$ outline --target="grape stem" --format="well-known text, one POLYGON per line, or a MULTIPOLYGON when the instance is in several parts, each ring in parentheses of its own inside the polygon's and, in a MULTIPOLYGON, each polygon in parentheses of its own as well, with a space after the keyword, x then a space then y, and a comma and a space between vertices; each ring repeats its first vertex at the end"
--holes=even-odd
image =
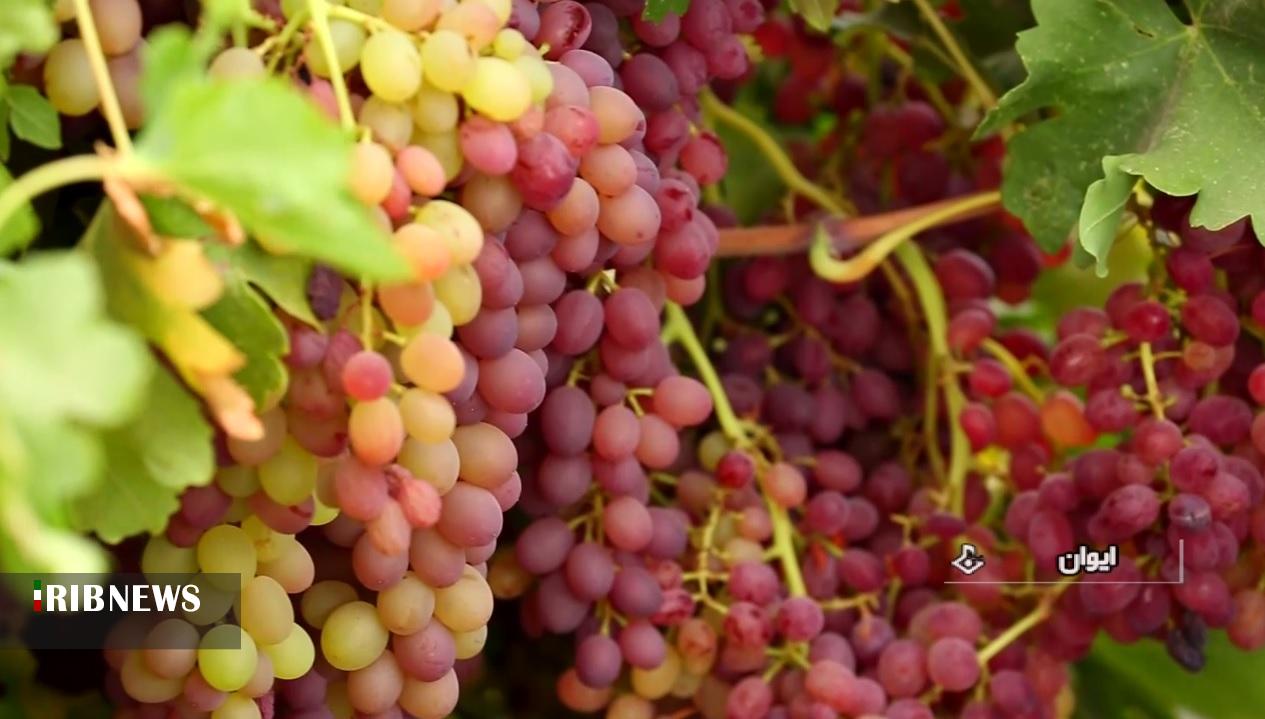
MULTIPOLYGON (((664 331, 664 341, 669 343, 678 342, 686 351, 713 399, 715 415, 723 433, 737 446, 750 446, 753 442, 744 425, 733 410, 718 374, 707 355, 684 310, 674 302, 667 302, 666 307, 666 321, 664 331)), ((775 502, 766 493, 765 500, 772 522, 773 545, 770 550, 779 558, 790 596, 807 596, 806 587, 796 558, 793 540, 793 527, 786 509, 775 502)))
POLYGON ((19 177, 0 193, 0 227, 4 226, 13 215, 38 195, 64 185, 102 179, 110 172, 116 161, 99 155, 83 154, 60 159, 39 166, 19 177))
MULTIPOLYGON (((327 0, 306 0, 311 17, 310 25, 315 34, 323 56, 330 73, 330 80, 339 111, 341 123, 345 130, 354 131, 355 121, 345 80, 342 74, 329 24, 329 4, 327 0)), ((78 0, 84 3, 88 0, 78 0)))
POLYGON ((990 660, 1025 633, 1038 625, 1048 617, 1056 600, 1072 583, 1072 578, 1067 578, 1052 588, 1050 592, 1042 597, 1034 609, 994 638, 978 652, 978 662, 981 667, 987 667, 990 660))
POLYGON ((1154 415, 1157 419, 1164 419, 1165 413, 1160 391, 1158 387, 1154 364, 1155 360, 1150 343, 1142 342, 1139 348, 1139 358, 1147 388, 1146 399, 1151 408, 1154 415))
POLYGON ((101 108, 118 152, 123 155, 129 154, 132 149, 131 138, 124 119, 116 92, 112 82, 90 5, 88 0, 74 0, 77 24, 81 38, 86 50, 90 67, 100 98, 101 108))
POLYGON ((349 7, 335 5, 329 7, 328 12, 329 16, 347 20, 361 24, 367 29, 374 32, 388 31, 397 29, 387 21, 349 7))
POLYGON ((965 54, 954 36, 945 25, 935 9, 928 0, 913 0, 926 21, 943 44, 965 80, 970 86, 987 111, 997 106, 997 98, 988 83, 984 81, 965 54))
POLYGON ((1032 380, 1027 370, 1023 365, 1004 345, 992 338, 985 338, 980 346, 1006 367, 1009 372, 1022 389, 1036 401, 1040 403, 1044 398, 1044 393, 1032 380))

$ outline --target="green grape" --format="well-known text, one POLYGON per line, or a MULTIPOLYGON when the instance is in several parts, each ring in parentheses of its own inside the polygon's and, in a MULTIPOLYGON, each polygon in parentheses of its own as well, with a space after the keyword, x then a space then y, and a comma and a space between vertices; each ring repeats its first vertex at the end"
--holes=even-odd
POLYGON ((268 497, 279 504, 290 506, 299 504, 311 496, 315 486, 318 463, 316 457, 300 446, 293 438, 287 437, 279 452, 259 466, 258 475, 261 487, 268 497))
POLYGON ((434 31, 425 41, 422 48, 422 65, 426 81, 436 88, 454 93, 460 92, 473 75, 476 58, 467 41, 457 32, 447 29, 434 31))
POLYGON ((393 29, 374 33, 365 43, 360 54, 361 71, 367 85, 374 94, 389 102, 402 102, 413 96, 420 86, 422 75, 422 56, 408 35, 393 29))
POLYGON ((217 55, 211 63, 208 72, 211 77, 223 80, 250 79, 265 76, 266 68, 259 54, 246 47, 230 47, 217 55))
POLYGON ((208 684, 219 691, 234 692, 245 686, 255 673, 258 657, 258 650, 252 638, 237 625, 223 624, 213 628, 204 635, 197 652, 199 671, 208 684), (231 647, 240 641, 238 648, 220 648, 231 647))
POLYGON ((460 326, 472 321, 481 307, 482 293, 478 276, 473 267, 466 265, 452 268, 434 283, 436 298, 449 310, 455 325, 460 326))
POLYGON ((498 57, 481 57, 476 60, 474 72, 462 90, 462 96, 472 108, 491 119, 502 122, 509 122, 521 116, 532 104, 532 90, 529 80, 516 65, 498 57))
POLYGON ((327 618, 321 630, 321 647, 323 656, 335 668, 345 671, 354 671, 368 666, 385 650, 390 635, 379 618, 375 606, 363 601, 353 601, 338 607, 327 618))
POLYGON ((231 693, 225 699, 210 715, 210 719, 261 719, 262 714, 256 702, 252 698, 240 693, 231 693))
POLYGON ((165 678, 155 674, 145 665, 140 651, 129 651, 120 672, 120 680, 127 694, 138 701, 146 703, 161 703, 173 699, 181 694, 184 685, 183 676, 175 678, 165 678))
POLYGON ((68 39, 60 42, 50 50, 45 60, 43 72, 45 93, 49 101, 58 112, 70 116, 83 116, 97 108, 100 96, 93 77, 87 51, 82 41, 78 39, 68 39))
POLYGON ((420 30, 432 23, 438 15, 443 5, 442 0, 382 0, 381 15, 383 19, 402 30, 409 31, 415 31, 420 30))
POLYGON ((511 28, 504 28, 499 31, 493 41, 493 54, 497 57, 511 61, 516 59, 530 48, 530 43, 518 30, 511 28))
POLYGON ((413 129, 413 118, 409 106, 399 103, 390 103, 375 95, 367 99, 361 108, 359 118, 360 124, 372 130, 374 139, 394 150, 398 150, 408 145, 413 129))
POLYGON ((146 574, 195 574, 198 570, 196 553, 193 548, 176 547, 162 535, 153 535, 147 542, 141 557, 141 570, 146 574))
POLYGON ((285 680, 295 679, 306 673, 314 664, 315 650, 311 636, 298 623, 291 623, 285 639, 275 644, 262 646, 262 650, 271 660, 275 677, 285 680))
POLYGON ((257 562, 256 550, 250 537, 239 527, 226 524, 221 524, 205 532, 198 542, 196 549, 199 566, 203 572, 212 573, 237 574, 240 579, 239 589, 255 574, 257 562))
POLYGON ((439 304, 436 304, 430 316, 425 322, 418 326, 418 331, 445 337, 450 337, 454 330, 454 326, 451 315, 445 307, 439 304))
POLYGON ((487 624, 491 617, 493 608, 493 595, 487 582, 479 572, 472 567, 466 567, 462 577, 455 584, 435 590, 435 617, 446 627, 455 633, 471 632, 487 624))
POLYGON ((309 625, 317 629, 321 629, 329 616, 334 610, 343 605, 356 600, 357 596, 356 590, 349 584, 335 580, 325 580, 316 583, 303 593, 300 602, 300 613, 304 621, 309 625))
POLYGON ((456 128, 459 120, 459 106, 455 95, 451 92, 439 89, 426 81, 419 89, 410 106, 414 122, 420 132, 428 134, 452 132, 456 128))
POLYGON ((454 130, 432 134, 426 133, 415 133, 411 142, 428 150, 435 156, 443 169, 445 182, 451 181, 459 175, 464 165, 465 160, 460 147, 458 133, 454 130))
POLYGON ((347 0, 346 3, 348 7, 363 13, 370 15, 380 15, 384 6, 384 0, 347 0))
POLYGON ((409 635, 421 630, 429 623, 433 615, 435 600, 434 591, 412 572, 407 572, 400 581, 379 593, 376 601, 378 614, 384 626, 391 632, 398 635, 409 635))
POLYGON ((241 465, 234 465, 228 467, 220 468, 215 475, 215 481, 219 488, 231 497, 238 498, 246 498, 255 493, 259 488, 259 482, 255 468, 241 465))
MULTIPOLYGON (((367 45, 365 29, 358 23, 333 17, 328 23, 340 74, 346 73, 355 67, 361 59, 363 48, 367 45)), ((305 51, 308 67, 313 74, 328 79, 332 74, 321 45, 315 36, 308 41, 305 51)))
POLYGON ((234 597, 239 588, 235 585, 231 587, 219 587, 212 583, 212 578, 204 574, 198 574, 190 582, 199 588, 200 605, 196 611, 182 611, 185 618, 191 623, 197 626, 207 626, 219 621, 225 617, 232 607, 234 597))
POLYGON ((448 438, 430 445, 409 437, 402 448, 398 462, 414 476, 431 484, 440 495, 446 494, 458 480, 460 464, 459 454, 454 443, 448 438))
POLYGON ((543 102, 551 94, 553 87, 553 77, 544 61, 533 53, 525 52, 512 61, 514 65, 526 79, 530 92, 531 101, 535 103, 543 102))
POLYGON ((287 637, 290 625, 294 622, 293 608, 285 589, 275 579, 265 576, 256 576, 243 589, 240 596, 240 607, 237 613, 242 627, 259 645, 269 645, 278 643, 287 637))
POLYGON ((471 631, 452 634, 456 648, 456 659, 463 660, 472 658, 481 652, 486 643, 488 634, 488 626, 484 625, 471 631))
POLYGON ((314 500, 314 508, 312 517, 310 522, 311 526, 322 526, 331 522, 339 516, 339 509, 335 506, 328 505, 318 499, 314 500))
POLYGON ((430 227, 439 232, 449 249, 453 265, 468 265, 477 258, 482 248, 484 233, 478 222, 470 212, 460 205, 444 200, 432 200, 424 205, 416 214, 416 222, 430 227))

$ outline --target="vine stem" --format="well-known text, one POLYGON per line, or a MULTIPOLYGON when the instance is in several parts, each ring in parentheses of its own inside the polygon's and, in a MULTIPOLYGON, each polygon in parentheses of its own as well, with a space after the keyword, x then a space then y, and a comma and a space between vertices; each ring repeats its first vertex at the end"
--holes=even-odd
POLYGON ((965 54, 957 40, 947 28, 937 12, 931 5, 929 0, 914 0, 921 14, 943 44, 966 81, 987 109, 993 109, 997 104, 997 96, 979 74, 965 54))
POLYGON ((90 67, 100 98, 101 108, 118 152, 123 155, 131 154, 132 149, 131 138, 124 119, 116 92, 112 82, 90 5, 88 0, 74 0, 77 24, 88 58, 90 67))
POLYGON ((37 196, 54 188, 73 183, 103 179, 111 169, 115 161, 98 155, 84 154, 60 159, 41 165, 19 177, 0 193, 0 227, 4 226, 14 213, 37 196))
POLYGON ((978 662, 981 667, 986 667, 991 660, 1013 642, 1025 633, 1038 625, 1048 617, 1055 601, 1072 583, 1072 578, 1063 580, 1048 593, 1042 597, 1036 607, 1030 612, 993 639, 978 652, 978 662))
POLYGON ((836 215, 851 214, 846 204, 819 185, 803 176, 773 138, 753 121, 719 100, 711 91, 704 91, 699 95, 700 105, 708 114, 740 131, 755 143, 788 187, 836 215))
POLYGON ((1164 419, 1165 415, 1161 392, 1158 386, 1154 365, 1155 360, 1150 342, 1142 342, 1139 348, 1140 362, 1142 368, 1147 390, 1147 401, 1151 408, 1154 415, 1157 419, 1164 419))
POLYGON ((1032 380, 1027 370, 1023 365, 1004 345, 992 338, 985 338, 980 346, 1006 367, 1021 389, 1037 402, 1041 402, 1044 398, 1044 393, 1032 380))
MULTIPOLYGON (((311 26, 315 34, 327 66, 330 71, 330 80, 338 107, 341 123, 345 130, 354 131, 355 121, 345 80, 341 72, 329 24, 329 5, 327 0, 307 0, 307 7, 311 17, 311 26)), ((78 0, 83 3, 88 0, 78 0)))
MULTIPOLYGON (((693 363, 697 372, 712 396, 716 418, 724 435, 738 446, 751 445, 751 439, 730 404, 720 378, 683 309, 675 303, 669 301, 666 305, 666 321, 664 331, 664 342, 677 342, 683 347, 693 363)), ((791 596, 806 596, 807 592, 800 568, 796 558, 793 540, 793 528, 786 508, 779 505, 766 495, 765 500, 772 522, 773 545, 770 550, 779 558, 787 586, 791 596)))

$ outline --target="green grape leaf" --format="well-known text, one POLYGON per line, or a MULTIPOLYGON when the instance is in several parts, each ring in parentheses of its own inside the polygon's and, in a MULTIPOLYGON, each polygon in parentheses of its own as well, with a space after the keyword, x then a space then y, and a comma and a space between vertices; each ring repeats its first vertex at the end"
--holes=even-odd
POLYGON ((41 53, 49 49, 58 39, 58 29, 51 10, 51 3, 44 0, 4 0, 0 5, 0 70, 7 68, 17 54, 25 52, 34 53, 41 53))
POLYGON ((153 362, 142 340, 130 329, 107 320, 103 310, 105 298, 99 278, 86 254, 29 256, 20 264, 0 263, 0 367, 0 407, 19 408, 24 416, 36 418, 63 418, 101 425, 116 424, 132 415, 141 402, 153 362))
POLYGON ((839 6, 839 0, 790 0, 790 6, 793 12, 801 16, 810 27, 820 32, 824 32, 830 29, 839 6))
POLYGON ((319 330, 323 330, 323 326, 313 313, 307 295, 307 285, 313 264, 310 260, 292 255, 272 255, 255 244, 247 243, 236 248, 219 244, 206 246, 207 255, 220 266, 223 273, 238 275, 242 279, 254 285, 291 316, 319 330))
POLYGON ((150 120, 136 141, 137 162, 176 185, 182 193, 204 198, 233 214, 246 229, 269 248, 322 260, 353 275, 379 280, 409 280, 410 266, 394 249, 368 209, 355 200, 346 186, 350 170, 352 140, 286 82, 274 77, 219 83, 189 72, 189 63, 202 55, 196 50, 179 51, 178 30, 168 30, 148 60, 146 72, 155 74, 146 85, 145 95, 150 101, 150 120))
MULTIPOLYGON (((31 204, 26 204, 15 212, 0 228, 0 257, 25 246, 35 238, 38 233, 40 224, 31 204)), ((6 167, 0 164, 0 192, 8 187, 14 180, 6 167)))
POLYGON ((690 4, 690 0, 647 0, 643 13, 643 19, 653 22, 658 22, 662 20, 670 13, 680 16, 685 14, 688 9, 690 4))
POLYGON ((1107 260, 1129 198, 1136 183, 1136 178, 1122 171, 1119 166, 1120 157, 1110 156, 1103 159, 1104 177, 1091 184, 1087 189, 1078 226, 1081 247, 1096 260, 1096 270, 1099 276, 1105 276, 1107 272, 1107 260))
POLYGON ((1235 0, 1189 0, 1191 24, 1183 24, 1163 0, 1033 0, 1038 26, 1021 34, 1017 46, 1030 74, 1025 82, 1005 95, 977 132, 985 135, 1035 110, 1056 109, 1055 116, 1037 121, 1011 140, 1002 194, 1006 207, 1022 219, 1039 243, 1050 251, 1061 246, 1077 223, 1088 186, 1103 176, 1103 159, 1115 155, 1119 172, 1140 177, 1167 194, 1200 195, 1189 220, 1195 225, 1218 229, 1251 214, 1259 237, 1265 240, 1265 190, 1259 171, 1265 159, 1265 43, 1251 29, 1265 27, 1265 4, 1235 0))
POLYGON ((1182 717, 1206 717, 1220 719, 1259 719, 1265 700, 1265 687, 1258 679, 1265 671, 1265 652, 1244 652, 1232 646, 1221 632, 1210 632, 1205 653, 1207 664, 1196 677, 1188 673, 1169 657, 1162 643, 1147 638, 1131 645, 1117 644, 1104 637, 1096 643, 1091 654, 1076 666, 1077 719, 1178 719, 1182 717))
POLYGON ((143 532, 160 532, 179 505, 178 495, 187 487, 204 485, 212 480, 214 461, 212 429, 203 416, 199 402, 164 368, 152 374, 147 404, 135 420, 123 427, 106 433, 103 441, 106 463, 104 479, 94 491, 81 497, 73 506, 74 524, 81 531, 96 533, 102 540, 113 543, 143 532))
POLYGON ((60 149, 62 145, 59 116, 49 101, 34 87, 19 84, 10 86, 3 100, 9 111, 8 123, 15 136, 32 144, 50 150, 60 149))
POLYGON ((162 236, 181 238, 201 238, 215 234, 215 230, 207 224, 197 212, 184 201, 174 197, 164 197, 142 194, 139 199, 144 208, 155 233, 162 236))
POLYGON ((6 129, 8 126, 10 110, 7 102, 3 101, 8 92, 8 84, 2 72, 0 74, 0 162, 6 162, 9 160, 11 148, 11 141, 9 133, 6 129))
POLYGON ((240 277, 230 277, 226 279, 224 292, 216 303, 202 312, 204 318, 224 336, 231 337, 235 345, 246 356, 246 364, 234 374, 234 378, 249 394, 259 408, 272 407, 280 400, 287 387, 288 375, 280 359, 289 349, 288 334, 279 320, 256 290, 240 277))

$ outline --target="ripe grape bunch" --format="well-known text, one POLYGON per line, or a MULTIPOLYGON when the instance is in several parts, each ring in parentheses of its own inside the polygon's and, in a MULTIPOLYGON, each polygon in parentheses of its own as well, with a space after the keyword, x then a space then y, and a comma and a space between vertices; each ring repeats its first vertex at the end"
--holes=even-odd
MULTIPOLYGON (((218 432, 214 481, 182 492, 178 509, 138 556, 141 572, 224 574, 240 597, 152 625, 141 649, 108 649, 106 691, 120 718, 443 719, 498 669, 484 655, 494 611, 515 615, 505 644, 566 636, 566 669, 542 679, 568 710, 615 719, 936 719, 1044 719, 1068 715, 1069 669, 1102 633, 1119 643, 1159 640, 1182 668, 1201 670, 1210 629, 1247 651, 1265 646, 1265 355, 1258 341, 1265 323, 1264 254, 1245 219, 1216 232, 1190 226, 1191 200, 1146 189, 1130 201, 1152 257, 1147 281, 1119 284, 1104 306, 1067 311, 1049 338, 1002 322, 1033 294, 1038 276, 1067 257, 1044 255, 1016 221, 994 215, 944 218, 876 260, 838 217, 822 222, 810 253, 752 254, 723 241, 736 216, 717 199, 730 167, 717 124, 750 133, 794 193, 765 217, 780 224, 929 205, 961 209, 997 188, 1006 144, 998 137, 971 145, 955 111, 967 90, 904 71, 905 50, 833 46, 761 0, 696 0, 655 20, 645 0, 255 0, 249 22, 209 60, 208 75, 224 85, 281 77, 353 141, 345 192, 373 217, 411 273, 406 281, 378 284, 316 263, 306 281, 302 313, 270 306, 288 335, 285 390, 259 408, 257 438, 218 432), (771 113, 783 123, 808 125, 825 105, 837 120, 783 154, 765 132, 722 102, 758 78, 748 48, 791 63, 771 113), (1072 577, 1057 572, 1058 558, 1082 547, 1119 550, 1110 572, 1072 577), (986 563, 969 576, 951 565, 968 542, 986 563)), ((80 140, 99 130, 101 55, 127 129, 143 128, 146 32, 167 22, 197 23, 188 8, 130 0, 58 0, 54 10, 65 37, 41 57, 20 56, 13 81, 38 87, 80 140), (90 8, 96 34, 76 35, 81 8, 90 8)))

